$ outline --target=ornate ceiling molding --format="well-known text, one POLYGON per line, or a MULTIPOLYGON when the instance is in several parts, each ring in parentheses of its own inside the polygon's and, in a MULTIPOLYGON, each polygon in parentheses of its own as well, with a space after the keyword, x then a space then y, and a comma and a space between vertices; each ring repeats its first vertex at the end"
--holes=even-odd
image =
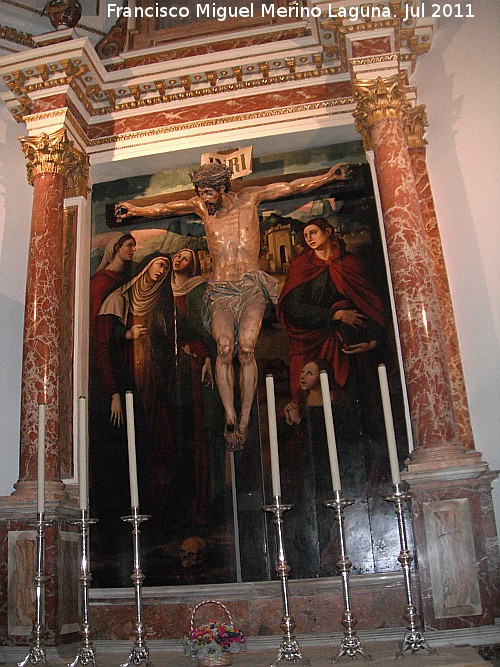
POLYGON ((25 32, 19 31, 11 27, 0 25, 0 38, 13 43, 22 45, 31 48, 35 48, 35 43, 33 39, 33 35, 25 32))
POLYGON ((317 36, 279 40, 272 43, 254 45, 251 37, 236 36, 241 48, 236 49, 229 35, 224 35, 227 45, 225 50, 202 55, 196 52, 190 57, 185 57, 188 41, 170 48, 170 59, 165 61, 165 52, 154 48, 147 53, 128 52, 121 55, 120 62, 96 65, 95 58, 89 58, 89 47, 82 47, 80 39, 72 40, 68 52, 50 52, 50 45, 39 48, 28 57, 24 51, 17 64, 11 56, 0 60, 3 84, 13 94, 6 100, 14 116, 19 120, 27 113, 37 112, 32 94, 69 84, 90 116, 105 116, 118 111, 171 103, 179 100, 194 99, 228 92, 237 94, 242 90, 279 86, 286 82, 301 83, 323 77, 341 78, 349 75, 349 59, 357 54, 376 49, 387 48, 386 52, 398 53, 402 68, 407 63, 413 67, 417 57, 431 46, 432 24, 422 25, 415 18, 408 24, 404 22, 406 0, 387 0, 381 3, 359 3, 359 8, 373 13, 378 6, 391 12, 392 19, 355 21, 337 16, 329 19, 329 10, 322 9, 321 18, 309 20, 309 31, 305 22, 302 28, 303 34, 310 32, 317 36))
POLYGON ((418 56, 429 49, 434 25, 419 19, 406 19, 408 0, 383 0, 376 4, 355 0, 351 6, 367 12, 383 9, 391 18, 372 19, 332 16, 332 9, 343 7, 345 2, 324 3, 312 0, 311 5, 321 11, 318 18, 273 26, 272 31, 278 40, 261 39, 257 31, 239 32, 237 36, 223 32, 212 39, 222 49, 201 53, 193 40, 187 39, 174 45, 121 53, 119 58, 102 61, 89 40, 69 31, 59 37, 57 32, 46 35, 35 48, 0 58, 0 89, 4 102, 17 121, 26 123, 31 132, 54 131, 60 122, 68 128, 80 147, 93 153, 101 146, 115 147, 175 134, 205 132, 212 126, 216 133, 237 123, 263 123, 265 119, 308 118, 312 112, 344 114, 345 124, 352 123, 353 93, 351 82, 368 70, 373 76, 387 76, 388 71, 410 73, 418 56))

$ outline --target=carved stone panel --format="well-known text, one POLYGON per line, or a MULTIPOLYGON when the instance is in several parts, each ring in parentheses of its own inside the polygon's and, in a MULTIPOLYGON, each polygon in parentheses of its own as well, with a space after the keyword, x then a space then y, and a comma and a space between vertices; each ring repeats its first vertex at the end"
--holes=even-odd
POLYGON ((475 549, 473 539, 473 531, 469 499, 463 499, 429 502, 423 504, 424 522, 429 553, 428 554, 435 613, 436 618, 476 615, 482 612, 475 549))
POLYGON ((35 618, 35 593, 33 584, 35 572, 36 533, 33 529, 26 531, 10 531, 8 537, 8 626, 9 634, 15 635, 30 636, 35 618))
POLYGON ((58 578, 59 621, 60 633, 62 635, 78 632, 80 628, 79 622, 80 616, 79 574, 81 559, 80 537, 78 533, 64 530, 60 530, 59 535, 60 540, 59 547, 59 571, 64 574, 58 578))

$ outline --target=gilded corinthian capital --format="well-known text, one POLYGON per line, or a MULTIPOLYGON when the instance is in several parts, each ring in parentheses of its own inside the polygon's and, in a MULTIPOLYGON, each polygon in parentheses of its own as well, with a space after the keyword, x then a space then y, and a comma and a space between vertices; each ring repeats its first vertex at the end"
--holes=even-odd
POLYGON ((406 112, 410 106, 406 94, 406 82, 404 71, 387 78, 378 77, 372 80, 357 80, 353 81, 355 99, 358 107, 353 111, 356 129, 365 137, 369 128, 379 121, 390 119, 396 119, 404 122, 406 112))
POLYGON ((67 180, 73 182, 78 173, 88 178, 88 157, 76 149, 72 141, 68 139, 66 129, 62 128, 49 135, 45 133, 34 137, 20 137, 21 146, 27 160, 27 179, 32 186, 34 179, 37 175, 45 173, 60 174, 67 180))
POLYGON ((427 142, 424 136, 428 123, 425 105, 422 104, 408 109, 405 118, 405 133, 407 144, 409 148, 422 148, 426 146, 427 142))

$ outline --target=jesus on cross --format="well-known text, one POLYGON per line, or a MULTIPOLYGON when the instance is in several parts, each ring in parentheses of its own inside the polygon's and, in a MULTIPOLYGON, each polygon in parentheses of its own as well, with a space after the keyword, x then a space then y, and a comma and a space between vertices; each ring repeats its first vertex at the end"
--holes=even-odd
POLYGON ((153 218, 194 213, 201 219, 205 228, 208 249, 213 261, 214 272, 207 289, 204 316, 217 345, 216 382, 225 412, 225 439, 228 449, 235 451, 242 449, 248 435, 251 408, 257 384, 257 366, 254 353, 261 326, 267 299, 276 302, 278 282, 259 268, 260 237, 258 207, 260 203, 299 194, 305 194, 329 182, 347 180, 351 175, 349 164, 340 162, 331 167, 325 174, 295 179, 290 182, 277 182, 260 187, 248 186, 235 193, 231 192, 231 171, 227 166, 217 163, 203 165, 190 175, 197 195, 188 199, 137 207, 132 201, 117 203, 115 216, 120 220, 133 216, 153 218), (233 357, 236 352, 240 365, 239 379, 241 406, 239 420, 235 411, 233 357))

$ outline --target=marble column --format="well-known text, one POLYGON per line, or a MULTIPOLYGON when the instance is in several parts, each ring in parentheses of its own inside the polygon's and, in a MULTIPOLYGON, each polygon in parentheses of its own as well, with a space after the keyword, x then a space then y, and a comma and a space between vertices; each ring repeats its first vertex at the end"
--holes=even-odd
POLYGON ((441 460, 448 467, 450 458, 460 457, 464 451, 458 444, 451 389, 446 360, 445 346, 438 303, 420 203, 404 133, 404 118, 407 108, 404 74, 399 74, 390 78, 354 82, 358 106, 355 113, 357 125, 370 133, 383 212, 385 230, 398 319, 406 380, 414 433, 415 448, 411 459, 433 458, 441 460))
POLYGON ((429 209, 430 184, 423 179, 423 165, 409 154, 405 127, 411 114, 405 87, 405 75, 401 73, 385 79, 359 80, 354 82, 357 109, 354 113, 357 128, 363 135, 365 145, 373 150, 383 216, 415 446, 410 456, 408 470, 402 477, 409 481, 413 494, 413 527, 418 559, 424 623, 429 628, 449 628, 492 623, 497 589, 498 553, 491 511, 491 481, 494 477, 479 453, 466 447, 458 434, 455 416, 454 394, 450 377, 447 342, 443 321, 449 314, 446 299, 449 295, 444 265, 436 269, 440 254, 436 249, 437 222, 429 209))
POLYGON ((71 379, 60 375, 65 366, 61 362, 64 352, 62 319, 73 321, 73 312, 61 312, 63 279, 65 225, 75 217, 66 217, 64 211, 64 197, 70 191, 81 195, 85 192, 88 175, 88 158, 73 147, 63 128, 55 133, 20 139, 27 161, 28 180, 33 186, 33 205, 27 275, 22 372, 20 463, 19 479, 11 496, 0 498, 0 538, 1 550, 0 575, 7 585, 0 587, 0 643, 25 643, 33 630, 34 610, 30 593, 35 575, 35 534, 32 523, 36 513, 38 402, 47 403, 45 474, 46 515, 54 521, 46 530, 45 555, 45 633, 47 644, 75 642, 78 638, 79 623, 78 600, 79 554, 78 532, 73 522, 78 518, 77 504, 66 492, 61 477, 60 455, 61 449, 61 407, 68 397, 60 388, 71 379))
POLYGON ((470 419, 469 409, 453 309, 437 218, 426 161, 426 141, 424 137, 427 120, 424 104, 408 109, 405 120, 405 135, 425 228, 428 249, 431 261, 434 281, 440 312, 453 400, 458 440, 466 450, 474 450, 474 441, 470 419))
POLYGON ((15 493, 29 500, 35 492, 37 472, 38 403, 46 403, 46 449, 45 460, 46 496, 48 500, 61 497, 65 489, 60 477, 59 453, 61 342, 61 312, 62 290, 64 197, 66 180, 86 163, 86 158, 73 147, 63 128, 52 134, 21 138, 21 142, 27 161, 28 180, 33 186, 33 204, 26 289, 22 375, 20 471, 15 493))

